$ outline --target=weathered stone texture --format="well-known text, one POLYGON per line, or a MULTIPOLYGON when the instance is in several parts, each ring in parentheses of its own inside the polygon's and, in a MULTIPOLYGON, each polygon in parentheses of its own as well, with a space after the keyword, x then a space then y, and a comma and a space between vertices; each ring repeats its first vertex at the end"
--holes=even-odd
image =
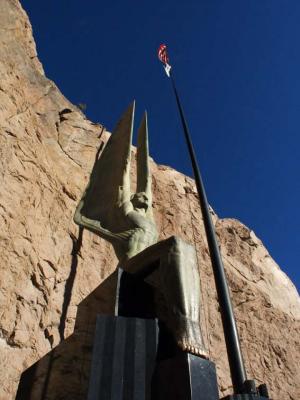
MULTIPOLYGON (((0 271, 1 280, 0 295, 0 400, 14 399, 22 375, 18 398, 39 399, 84 399, 86 395, 94 323, 96 312, 112 313, 116 276, 114 272, 116 259, 109 244, 86 231, 82 236, 72 221, 74 208, 85 185, 98 148, 107 138, 108 134, 101 125, 92 123, 60 93, 55 84, 45 77, 42 67, 37 57, 29 20, 17 0, 0 0, 0 165, 1 177, 0 208, 0 246, 1 250, 0 271)), ((299 385, 299 298, 294 286, 274 262, 261 242, 253 232, 236 220, 219 218, 213 214, 234 301, 248 375, 259 382, 267 382, 274 400, 300 398, 299 385)), ((206 339, 212 359, 217 363, 221 393, 229 393, 230 382, 223 335, 207 248, 193 181, 168 167, 159 166, 152 162, 155 216, 163 239, 175 233, 191 243, 196 242, 203 295, 203 321, 206 339)))

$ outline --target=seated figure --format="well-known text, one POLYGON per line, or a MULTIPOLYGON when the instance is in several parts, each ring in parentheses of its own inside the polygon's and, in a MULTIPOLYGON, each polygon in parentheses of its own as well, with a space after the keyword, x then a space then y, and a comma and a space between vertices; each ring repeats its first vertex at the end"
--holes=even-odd
POLYGON ((74 220, 76 224, 87 229, 105 239, 111 243, 119 260, 118 266, 128 273, 139 277, 152 287, 154 291, 156 317, 163 322, 179 349, 206 358, 207 354, 204 344, 199 321, 200 303, 200 282, 197 266, 195 250, 193 246, 174 236, 162 241, 158 242, 158 234, 153 217, 152 206, 151 176, 149 166, 148 133, 146 112, 143 118, 138 134, 137 153, 137 186, 136 193, 132 196, 130 188, 130 168, 132 135, 134 115, 134 102, 123 115, 106 145, 102 153, 96 161, 87 187, 75 211, 74 220))

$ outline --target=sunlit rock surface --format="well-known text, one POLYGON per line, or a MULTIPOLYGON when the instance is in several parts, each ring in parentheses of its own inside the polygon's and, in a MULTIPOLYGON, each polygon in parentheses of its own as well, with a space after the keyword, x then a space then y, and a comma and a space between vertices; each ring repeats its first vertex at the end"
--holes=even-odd
MULTIPOLYGON (((18 399, 86 399, 95 317, 96 313, 112 313, 114 305, 116 259, 109 243, 85 231, 81 233, 71 220, 75 206, 84 188, 98 148, 107 140, 108 134, 102 126, 88 121, 82 113, 63 96, 53 82, 46 78, 37 56, 30 23, 18 0, 0 0, 0 115, 1 139, 0 244, 1 249, 0 270, 0 400, 14 399, 18 389, 18 399)), ((248 376, 268 385, 273 399, 299 399, 299 298, 294 286, 273 260, 255 234, 237 220, 219 218, 213 214, 235 307, 248 376)), ((167 167, 153 164, 154 211, 162 239, 175 234, 197 246, 203 296, 203 310, 201 318, 211 358, 217 365, 220 390, 224 394, 230 393, 230 379, 220 318, 210 263, 194 184, 191 179, 167 167)))

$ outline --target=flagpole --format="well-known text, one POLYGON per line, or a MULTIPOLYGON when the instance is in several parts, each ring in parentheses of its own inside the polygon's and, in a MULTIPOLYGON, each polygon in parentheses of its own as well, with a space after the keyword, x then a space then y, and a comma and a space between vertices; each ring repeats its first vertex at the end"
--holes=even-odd
POLYGON ((204 223, 207 239, 213 270, 220 308, 223 326, 226 345, 232 380, 234 391, 236 394, 244 392, 244 384, 247 379, 240 344, 237 328, 225 273, 223 264, 210 212, 206 194, 199 167, 187 123, 172 73, 170 69, 168 74, 171 80, 172 86, 176 100, 184 133, 185 138, 191 161, 196 185, 199 197, 199 201, 204 223))

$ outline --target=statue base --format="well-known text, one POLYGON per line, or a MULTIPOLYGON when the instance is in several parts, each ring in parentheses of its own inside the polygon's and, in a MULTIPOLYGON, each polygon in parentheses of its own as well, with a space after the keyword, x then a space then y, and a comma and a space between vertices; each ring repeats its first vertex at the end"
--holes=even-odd
POLYGON ((215 366, 211 361, 195 356, 191 354, 182 352, 174 357, 158 362, 155 371, 153 379, 153 386, 152 399, 159 400, 219 400, 218 389, 215 366))
POLYGON ((208 400, 219 400, 215 367, 212 362, 190 354, 179 351, 173 356, 169 358, 157 358, 158 342, 158 320, 150 319, 108 316, 98 315, 96 325, 88 395, 88 400, 208 400))
POLYGON ((97 317, 88 395, 88 400, 151 400, 151 381, 155 365, 155 361, 157 344, 157 324, 155 320, 151 319, 144 319, 98 315, 97 317))

